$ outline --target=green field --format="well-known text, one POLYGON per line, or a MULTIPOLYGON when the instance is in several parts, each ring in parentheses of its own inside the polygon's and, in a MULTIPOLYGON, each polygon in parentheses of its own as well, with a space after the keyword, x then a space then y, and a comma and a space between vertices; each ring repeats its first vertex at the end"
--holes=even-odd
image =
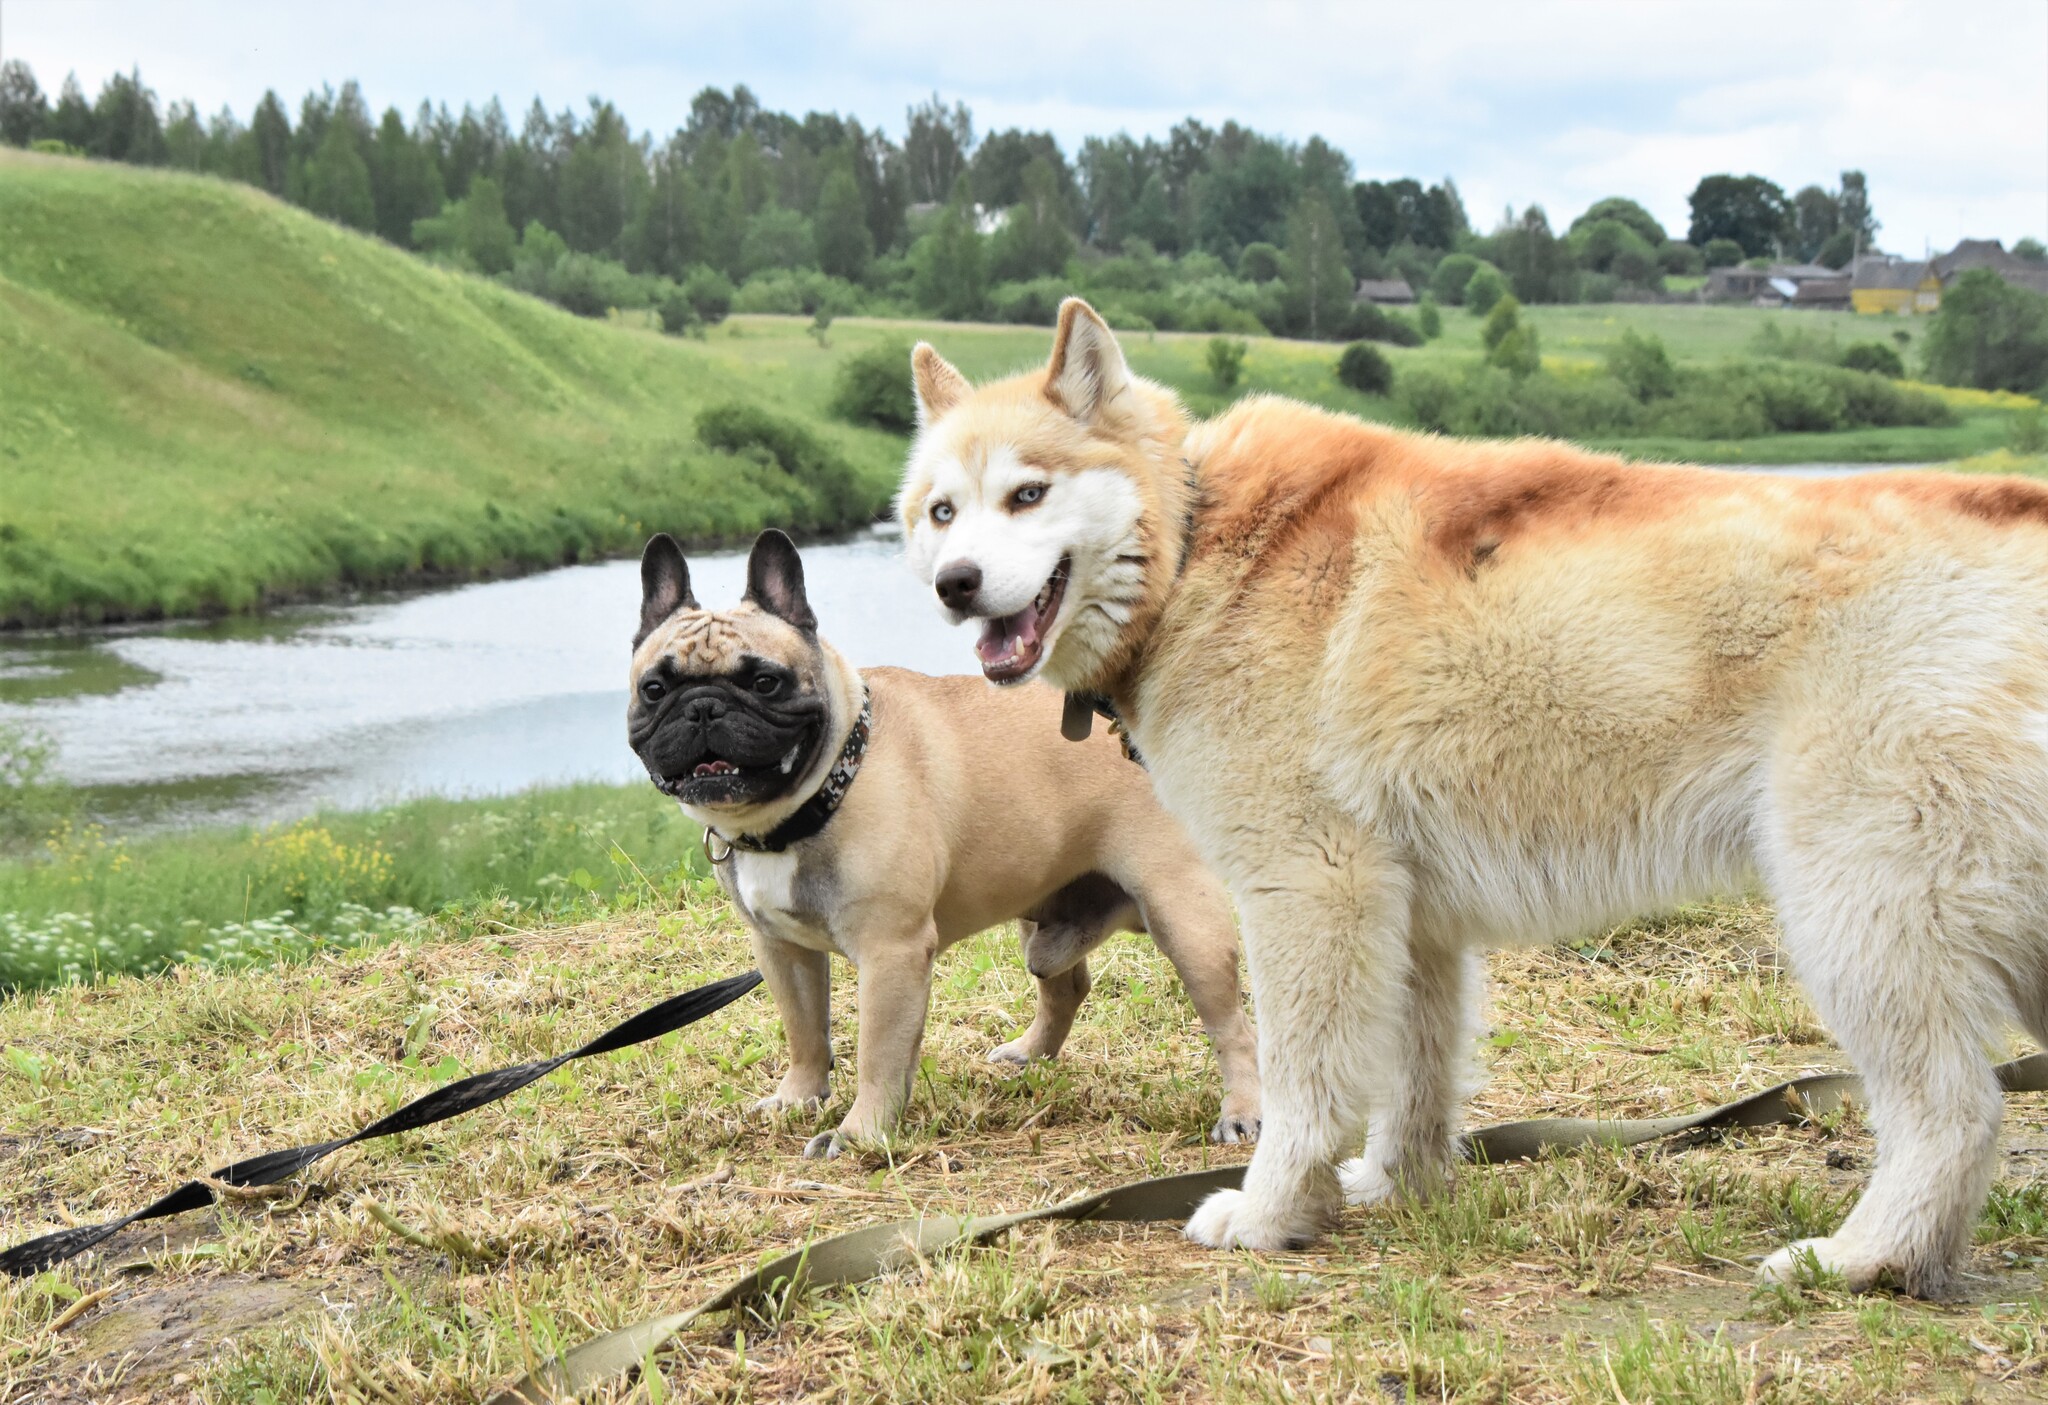
MULTIPOLYGON (((445 270, 237 185, 164 171, 0 151, 0 625, 233 611, 345 587, 507 572, 632 551, 656 527, 708 544, 801 519, 789 478, 747 456, 712 452, 696 439, 696 415, 719 402, 745 401, 810 427, 859 483, 856 518, 886 502, 904 452, 901 439, 825 416, 836 367, 860 347, 927 337, 976 377, 1018 369, 1044 357, 1045 329, 841 319, 820 346, 802 318, 734 317, 701 340, 663 337, 641 317, 584 321, 483 279, 445 270)), ((1657 333, 1680 365, 1745 355, 1768 325, 1822 340, 1886 339, 1907 320, 1697 306, 1612 305, 1528 308, 1552 368, 1592 366, 1626 328, 1657 333)), ((1644 457, 1725 462, 1938 460, 1985 452, 2008 442, 2012 409, 1980 399, 1959 401, 1954 425, 1718 441, 1625 439, 1600 445, 1644 457)), ((1398 404, 1337 385, 1334 345, 1253 338, 1242 383, 1225 394, 1204 366, 1207 335, 1132 333, 1124 340, 1134 367, 1175 387, 1203 414, 1246 392, 1273 391, 1400 424, 1398 404)), ((1480 319, 1448 308, 1440 342, 1387 351, 1396 371, 1475 360, 1480 319)))

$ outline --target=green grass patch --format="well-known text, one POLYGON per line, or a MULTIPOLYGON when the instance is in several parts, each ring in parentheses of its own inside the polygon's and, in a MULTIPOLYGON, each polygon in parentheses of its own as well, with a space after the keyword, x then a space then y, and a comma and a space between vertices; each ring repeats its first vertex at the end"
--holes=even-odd
POLYGON ((250 965, 431 931, 435 917, 459 930, 482 918, 554 918, 641 901, 664 901, 705 872, 695 827, 650 787, 589 784, 541 789, 489 800, 422 799, 366 812, 333 812, 271 827, 204 828, 136 838, 114 836, 98 825, 65 818, 26 855, 0 860, 0 989, 67 983, 179 964, 250 965))

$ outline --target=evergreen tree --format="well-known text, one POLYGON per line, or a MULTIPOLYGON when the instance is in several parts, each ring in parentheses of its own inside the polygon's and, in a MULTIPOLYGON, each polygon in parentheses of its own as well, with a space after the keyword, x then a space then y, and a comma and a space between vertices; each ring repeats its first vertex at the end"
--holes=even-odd
POLYGON ((312 159, 306 165, 302 179, 302 204, 314 213, 358 229, 368 230, 375 227, 376 209, 368 166, 359 152, 347 122, 331 120, 325 124, 325 133, 312 159))
POLYGON ((51 115, 45 135, 82 151, 92 150, 96 144, 96 123, 93 109, 86 99, 75 73, 67 75, 60 91, 59 99, 51 115))
POLYGON ((1345 253, 1338 225, 1322 190, 1310 190, 1300 198, 1288 220, 1285 279, 1287 308, 1293 331, 1315 340, 1338 336, 1353 303, 1354 281, 1344 261, 1345 253))
POLYGON ((957 102, 948 110, 935 92, 929 102, 907 109, 903 151, 909 178, 910 199, 916 203, 948 200, 957 180, 966 170, 968 156, 974 145, 972 119, 967 107, 957 102))
POLYGON ((385 240, 401 247, 411 247, 413 222, 432 216, 445 203, 441 175, 430 151, 408 131, 396 107, 387 109, 380 124, 373 150, 372 179, 376 230, 385 240))
POLYGON ((862 280, 874 255, 874 240, 867 221, 865 205, 851 166, 842 166, 826 178, 818 199, 813 225, 817 264, 825 273, 855 282, 862 280))
POLYGON ((43 136, 50 115, 47 101, 28 64, 17 58, 0 63, 0 141, 22 148, 43 136))
POLYGON ((93 111, 94 138, 87 148, 94 155, 133 164, 163 164, 167 155, 155 93, 143 85, 137 71, 127 75, 113 74, 103 87, 93 111))
POLYGON ((200 124, 193 105, 188 99, 172 102, 166 113, 163 137, 167 163, 180 169, 197 171, 205 168, 208 152, 207 132, 200 124))
POLYGON ((253 161, 259 185, 280 197, 285 194, 291 162, 292 128, 284 107, 274 91, 267 90, 256 108, 248 131, 247 140, 253 150, 253 161))

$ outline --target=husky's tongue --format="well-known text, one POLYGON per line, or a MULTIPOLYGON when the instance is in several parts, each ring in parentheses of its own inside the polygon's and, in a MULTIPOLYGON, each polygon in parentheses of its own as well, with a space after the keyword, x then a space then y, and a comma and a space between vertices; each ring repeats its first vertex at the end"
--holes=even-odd
POLYGON ((1035 604, 1011 616, 986 620, 976 647, 986 677, 999 681, 1016 677, 1030 670, 1037 663, 1042 647, 1039 633, 1043 621, 1035 604))

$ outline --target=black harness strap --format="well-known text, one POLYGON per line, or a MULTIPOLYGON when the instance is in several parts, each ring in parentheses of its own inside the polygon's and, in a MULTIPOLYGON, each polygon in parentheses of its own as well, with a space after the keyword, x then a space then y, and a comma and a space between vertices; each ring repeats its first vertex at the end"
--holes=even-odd
MULTIPOLYGON (((429 1126, 503 1098, 572 1061, 642 1043, 707 1017, 751 991, 763 979, 758 971, 749 971, 674 996, 643 1011, 578 1048, 556 1057, 474 1075, 449 1083, 397 1109, 348 1137, 247 1158, 212 1172, 209 1179, 233 1186, 257 1187, 279 1183, 335 1151, 354 1144, 429 1126)), ((0 1271, 17 1278, 32 1275, 99 1245, 129 1225, 203 1207, 217 1199, 211 1186, 191 1180, 136 1212, 110 1222, 66 1229, 19 1244, 0 1254, 0 1271)))

